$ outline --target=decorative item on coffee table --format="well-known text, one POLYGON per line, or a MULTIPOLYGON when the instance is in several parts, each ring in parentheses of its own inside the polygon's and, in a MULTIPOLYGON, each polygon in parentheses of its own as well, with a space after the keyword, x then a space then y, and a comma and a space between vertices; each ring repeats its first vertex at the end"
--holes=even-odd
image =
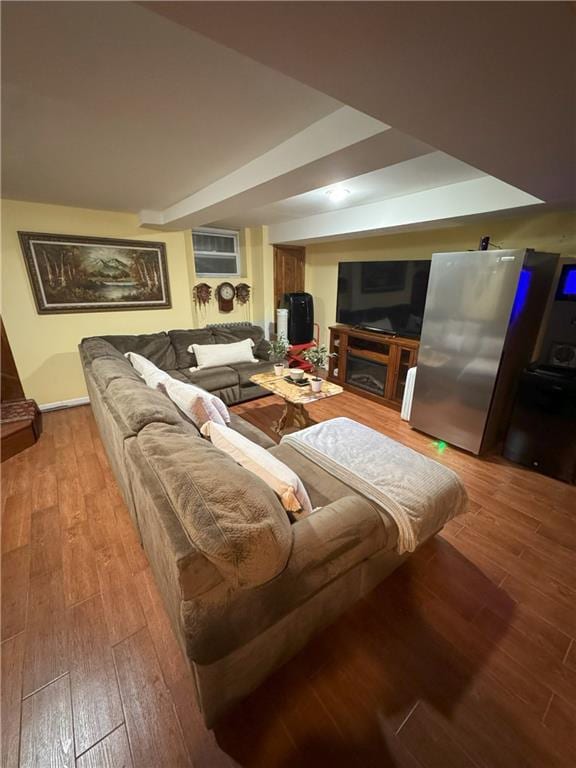
MULTIPOLYGON (((309 426, 315 423, 307 411, 305 405, 342 393, 343 387, 329 382, 324 382, 320 392, 313 392, 309 386, 303 386, 299 383, 293 383, 271 372, 253 375, 249 380, 281 397, 285 402, 283 413, 279 420, 272 424, 272 430, 281 435, 309 426)), ((308 383, 311 377, 304 372, 303 377, 308 383)))
POLYGON ((317 375, 314 375, 309 379, 311 390, 316 393, 321 392, 322 391, 323 381, 317 374, 318 369, 325 369, 329 358, 336 355, 333 353, 329 353, 325 345, 319 345, 310 348, 304 351, 303 354, 304 359, 312 365, 312 373, 317 375))
POLYGON ((276 376, 280 377, 283 375, 284 367, 284 362, 290 346, 288 340, 281 333, 278 337, 270 342, 270 359, 274 364, 274 372, 276 376))

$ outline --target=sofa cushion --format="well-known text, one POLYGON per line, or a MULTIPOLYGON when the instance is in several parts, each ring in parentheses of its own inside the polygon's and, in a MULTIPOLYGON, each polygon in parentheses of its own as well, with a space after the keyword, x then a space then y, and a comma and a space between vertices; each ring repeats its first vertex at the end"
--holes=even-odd
POLYGON ((80 349, 83 357, 86 362, 91 363, 96 359, 105 357, 119 360, 123 359, 123 354, 114 346, 100 337, 89 337, 83 339, 80 345, 80 349))
POLYGON ((201 438, 192 437, 176 426, 154 423, 142 429, 137 437, 140 450, 162 484, 176 513, 195 546, 213 563, 227 580, 235 586, 247 588, 265 583, 279 574, 286 565, 291 552, 292 540, 291 526, 282 506, 271 489, 259 479, 239 466, 228 456, 201 438))
POLYGON ((138 511, 138 523, 144 547, 166 607, 176 628, 180 626, 181 600, 191 599, 224 582, 222 575, 214 565, 203 556, 194 546, 174 510, 162 484, 162 478, 158 477, 142 454, 138 441, 134 439, 125 443, 126 466, 135 506, 138 511))
POLYGON ((184 369, 197 366, 197 361, 194 353, 187 349, 193 344, 210 344, 214 343, 214 338, 212 329, 205 328, 201 329, 177 330, 167 331, 174 350, 176 359, 175 367, 179 369, 184 369))
POLYGON ((254 356, 259 359, 268 359, 270 348, 269 342, 264 337, 264 333, 263 329, 255 325, 241 326, 225 328, 220 328, 216 327, 212 329, 215 343, 228 343, 251 338, 254 343, 254 356))
POLYGON ((272 454, 296 472, 309 491, 312 504, 316 507, 324 507, 343 497, 353 495, 350 487, 346 485, 290 446, 286 444, 273 445, 270 450, 272 454))
POLYGON ((273 363, 264 360, 256 362, 236 363, 230 365, 238 374, 240 386, 243 387, 258 386, 250 381, 250 377, 256 374, 269 372, 273 370, 273 363))
POLYGON ((155 422, 176 425, 182 423, 182 419, 177 409, 164 394, 147 386, 144 381, 124 378, 111 381, 107 389, 107 396, 113 399, 116 409, 120 416, 133 433, 137 433, 144 427, 155 422))
POLYGON ((230 418, 229 427, 243 435, 255 443, 267 449, 276 445, 276 443, 261 430, 232 411, 229 412, 230 418))
POLYGON ((138 382, 142 380, 138 374, 126 359, 118 359, 106 357, 101 357, 95 359, 92 365, 92 373, 96 382, 104 391, 112 381, 118 379, 130 379, 138 382))
POLYGON ((186 376, 188 381, 210 392, 221 390, 239 385, 239 378, 238 373, 232 368, 228 366, 223 366, 211 369, 203 369, 196 371, 183 370, 181 373, 186 376))
POLYGON ((171 343, 170 337, 164 332, 159 333, 134 335, 111 335, 101 337, 122 353, 130 352, 134 352, 139 354, 146 358, 160 368, 166 370, 176 367, 176 355, 171 343))
MULTIPOLYGON (((205 376, 197 376, 191 373, 188 369, 178 370, 175 369, 167 372, 175 379, 188 383, 193 383, 218 395, 227 406, 233 405, 243 400, 242 393, 238 381, 238 375, 235 373, 234 383, 224 388, 215 387, 214 389, 208 389, 207 385, 215 384, 218 385, 222 378, 215 379, 219 374, 220 369, 213 371, 204 371, 205 376)), ((253 391, 259 391, 260 387, 255 387, 253 391)), ((262 389, 262 394, 269 394, 269 393, 262 389)), ((231 381, 232 379, 227 378, 223 381, 231 381)))
POLYGON ((298 475, 289 467, 278 459, 270 452, 235 430, 208 420, 201 428, 201 433, 210 439, 211 443, 223 451, 239 464, 260 478, 276 493, 287 512, 305 515, 312 513, 312 508, 308 494, 298 475))
MULTIPOLYGON (((362 506, 368 502, 374 506, 368 499, 361 495, 353 492, 351 488, 287 444, 274 444, 270 449, 271 453, 295 471, 306 486, 312 503, 314 507, 325 507, 338 502, 345 497, 349 499, 355 497, 362 506)), ((380 513, 386 529, 386 549, 392 549, 396 546, 398 539, 398 526, 388 514, 380 513)))

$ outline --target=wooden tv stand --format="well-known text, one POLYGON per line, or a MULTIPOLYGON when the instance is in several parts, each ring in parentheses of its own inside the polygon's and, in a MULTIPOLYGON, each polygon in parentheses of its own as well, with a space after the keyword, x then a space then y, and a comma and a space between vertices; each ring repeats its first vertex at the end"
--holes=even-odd
POLYGON ((335 325, 330 327, 330 352, 337 354, 329 360, 328 380, 338 384, 347 390, 400 411, 408 371, 416 362, 420 341, 356 328, 345 325, 335 325))

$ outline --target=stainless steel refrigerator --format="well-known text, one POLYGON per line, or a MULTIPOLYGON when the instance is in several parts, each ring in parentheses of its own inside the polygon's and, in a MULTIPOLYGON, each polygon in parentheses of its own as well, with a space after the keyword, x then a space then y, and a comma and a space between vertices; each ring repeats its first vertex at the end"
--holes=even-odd
POLYGON ((531 361, 558 262, 558 255, 524 250, 500 250, 433 254, 418 360, 410 426, 439 439, 476 454, 491 450, 504 436, 520 371, 531 361))

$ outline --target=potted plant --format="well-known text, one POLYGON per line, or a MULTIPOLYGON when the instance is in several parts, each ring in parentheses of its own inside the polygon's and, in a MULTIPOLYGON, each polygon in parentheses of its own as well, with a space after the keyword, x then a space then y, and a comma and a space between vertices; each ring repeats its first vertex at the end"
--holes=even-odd
POLYGON ((286 357, 290 345, 287 339, 283 335, 279 335, 276 339, 270 342, 270 358, 273 363, 274 361, 274 374, 279 377, 283 375, 284 365, 283 363, 286 357))
MULTIPOLYGON (((326 368, 326 365, 329 358, 335 356, 335 353, 329 353, 325 345, 319 345, 310 348, 303 353, 304 359, 312 365, 314 373, 319 368, 326 368)), ((312 391, 316 393, 321 392, 322 386, 322 379, 316 375, 310 379, 310 384, 312 391)))

